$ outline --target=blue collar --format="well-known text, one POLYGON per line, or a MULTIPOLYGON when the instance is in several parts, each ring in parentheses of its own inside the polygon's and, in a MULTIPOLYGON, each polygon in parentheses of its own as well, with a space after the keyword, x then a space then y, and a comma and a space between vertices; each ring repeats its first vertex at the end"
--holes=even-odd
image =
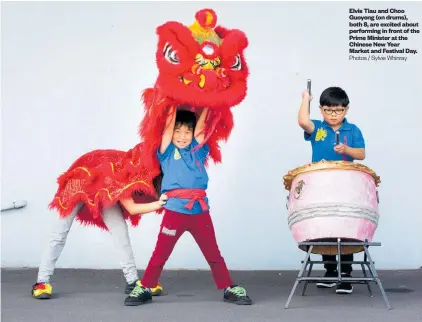
MULTIPOLYGON (((351 130, 352 128, 351 124, 348 122, 346 118, 344 118, 343 123, 339 129, 339 131, 342 130, 351 130)), ((323 127, 327 129, 327 128, 331 128, 331 126, 324 120, 322 123, 323 127)))

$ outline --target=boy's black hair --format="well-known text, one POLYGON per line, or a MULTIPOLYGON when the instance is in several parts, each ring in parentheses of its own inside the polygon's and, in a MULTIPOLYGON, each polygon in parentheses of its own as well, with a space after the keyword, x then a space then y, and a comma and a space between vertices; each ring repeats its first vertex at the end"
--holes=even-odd
POLYGON ((187 127, 193 131, 195 129, 196 123, 196 117, 195 113, 190 111, 184 110, 178 110, 176 114, 175 127, 176 128, 178 128, 183 125, 187 126, 187 127))
POLYGON ((326 106, 330 107, 337 106, 347 107, 349 104, 349 99, 346 93, 342 88, 338 87, 329 87, 323 91, 320 97, 320 106, 326 106))

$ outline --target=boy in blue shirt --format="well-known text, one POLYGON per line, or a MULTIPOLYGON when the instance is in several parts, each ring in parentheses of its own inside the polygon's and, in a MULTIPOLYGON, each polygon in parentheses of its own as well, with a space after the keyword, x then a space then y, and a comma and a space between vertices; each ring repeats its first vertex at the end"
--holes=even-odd
POLYGON ((137 281, 137 285, 132 292, 125 300, 125 305, 130 306, 140 305, 152 300, 151 291, 157 284, 161 273, 178 240, 185 231, 190 231, 210 266, 214 280, 218 289, 224 289, 223 300, 229 302, 244 305, 253 304, 244 288, 233 284, 225 262, 219 251, 212 221, 209 212, 208 199, 205 192, 208 184, 208 176, 204 163, 209 152, 209 146, 204 143, 204 132, 207 109, 203 110, 197 122, 194 113, 186 110, 180 110, 174 113, 174 109, 169 111, 161 144, 157 154, 163 174, 163 178, 161 192, 169 198, 163 206, 165 210, 158 237, 157 244, 141 281, 137 281))
MULTIPOLYGON (((349 108, 349 99, 345 91, 338 87, 329 87, 323 91, 320 97, 320 108, 324 121, 310 120, 309 109, 309 102, 312 98, 306 89, 302 94, 302 100, 298 115, 298 121, 299 125, 304 131, 304 137, 306 141, 310 141, 312 146, 312 162, 318 162, 322 160, 331 161, 345 161, 364 160, 365 156, 365 142, 361 131, 356 125, 349 123, 345 117, 349 108), (336 145, 336 132, 339 132, 340 143, 336 145)), ((343 282, 337 288, 336 293, 341 294, 351 294, 353 290, 351 283, 343 282)), ((326 273, 324 277, 336 277, 338 273, 336 264, 325 264, 326 273)), ((352 268, 352 264, 342 264, 341 270, 344 277, 351 277, 352 268)), ((325 288, 330 288, 336 285, 336 283, 319 282, 316 287, 325 288)), ((322 255, 323 261, 336 261, 336 255, 322 255)), ((341 255, 341 261, 353 261, 353 254, 341 255)))

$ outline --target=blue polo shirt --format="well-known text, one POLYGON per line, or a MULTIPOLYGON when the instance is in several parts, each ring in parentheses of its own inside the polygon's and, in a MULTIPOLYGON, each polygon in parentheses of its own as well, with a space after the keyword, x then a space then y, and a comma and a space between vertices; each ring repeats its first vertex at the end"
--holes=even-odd
MULTIPOLYGON (((312 162, 318 162, 322 160, 331 161, 339 161, 343 160, 348 161, 355 161, 350 156, 339 154, 334 151, 334 147, 336 144, 336 136, 335 132, 329 124, 324 121, 312 120, 315 126, 313 133, 311 134, 304 132, 304 139, 311 142, 312 148, 312 162)), ((344 119, 342 126, 338 130, 340 133, 339 137, 341 143, 353 148, 365 148, 365 142, 360 129, 355 125, 344 119)))
MULTIPOLYGON (((194 138, 189 146, 182 149, 177 148, 173 143, 170 143, 166 150, 161 155, 158 148, 157 155, 164 175, 163 177, 161 191, 163 193, 170 190, 183 188, 192 189, 202 189, 206 190, 208 185, 208 176, 204 164, 205 159, 209 152, 209 147, 206 143, 200 148, 194 151, 190 151, 198 145, 198 141, 194 138)), ((177 212, 192 215, 202 213, 203 211, 198 201, 195 201, 191 210, 184 207, 191 199, 169 198, 163 208, 177 212)), ((205 197, 204 200, 209 208, 208 199, 205 197)))

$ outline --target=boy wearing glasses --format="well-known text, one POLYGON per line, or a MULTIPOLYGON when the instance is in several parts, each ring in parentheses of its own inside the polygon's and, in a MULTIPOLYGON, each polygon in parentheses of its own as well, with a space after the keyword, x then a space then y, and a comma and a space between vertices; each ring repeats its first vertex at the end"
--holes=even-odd
MULTIPOLYGON (((349 108, 349 99, 345 91, 338 87, 329 87, 323 91, 320 97, 320 109, 323 117, 323 121, 310 119, 309 110, 309 102, 312 98, 306 89, 302 94, 302 100, 298 115, 298 121, 299 125, 304 131, 304 139, 311 142, 312 150, 312 162, 318 162, 322 160, 331 161, 345 161, 364 160, 365 156, 365 142, 361 131, 355 124, 349 123, 345 117, 349 108), (336 132, 339 132, 340 143, 336 145, 336 132)), ((351 294, 353 290, 351 283, 343 282, 337 286, 336 294, 351 294)), ((336 264, 325 264, 326 273, 324 277, 336 277, 338 273, 336 264)), ((342 264, 341 270, 344 277, 350 277, 352 270, 352 264, 342 264)), ((337 283, 319 282, 316 287, 325 288, 329 288, 334 287, 337 283)), ((336 255, 322 255, 323 261, 336 261, 336 255)), ((341 261, 353 261, 353 254, 341 255, 341 261)))

